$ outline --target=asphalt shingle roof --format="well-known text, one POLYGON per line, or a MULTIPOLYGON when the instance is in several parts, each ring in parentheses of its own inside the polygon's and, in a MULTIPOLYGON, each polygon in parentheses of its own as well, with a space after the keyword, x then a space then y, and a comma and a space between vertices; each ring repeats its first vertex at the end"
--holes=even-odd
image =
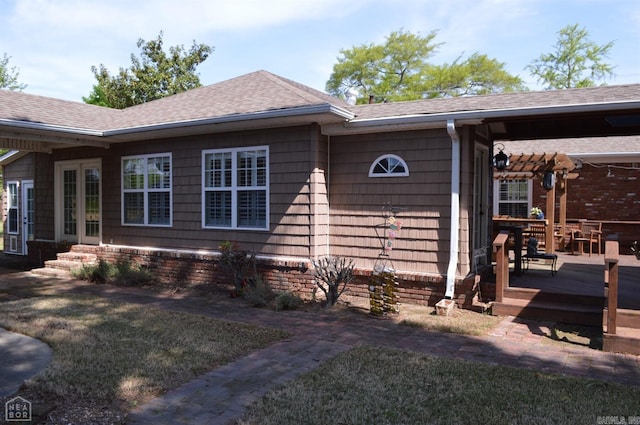
POLYGON ((601 87, 584 89, 571 89, 552 91, 511 93, 367 105, 349 105, 342 100, 288 79, 261 70, 228 80, 122 110, 118 110, 22 93, 0 90, 0 120, 19 121, 95 131, 126 129, 149 125, 181 122, 319 105, 330 105, 353 112, 357 119, 372 119, 407 115, 449 113, 464 111, 484 111, 488 110, 584 104, 618 101, 640 101, 640 84, 601 87))
POLYGON ((606 86, 591 88, 507 93, 439 99, 359 105, 354 106, 350 109, 355 113, 358 119, 370 119, 394 116, 443 113, 536 107, 555 106, 562 106, 620 101, 640 101, 640 84, 631 84, 629 85, 606 86))

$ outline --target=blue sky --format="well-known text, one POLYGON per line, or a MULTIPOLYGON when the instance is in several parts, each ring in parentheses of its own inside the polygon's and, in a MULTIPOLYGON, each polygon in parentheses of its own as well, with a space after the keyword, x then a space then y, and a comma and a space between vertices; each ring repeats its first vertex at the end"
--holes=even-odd
POLYGON ((90 69, 103 63, 113 74, 121 67, 129 67, 131 54, 140 55, 135 42, 140 38, 151 41, 163 30, 165 47, 176 45, 190 47, 193 41, 214 46, 214 52, 197 70, 204 85, 211 84, 261 69, 289 78, 323 91, 341 49, 371 43, 381 43, 389 33, 402 29, 424 35, 437 30, 436 42, 444 43, 430 61, 437 64, 450 63, 459 56, 479 52, 504 63, 509 72, 522 78, 531 89, 541 89, 524 68, 541 54, 553 52, 558 30, 568 25, 577 23, 589 32, 591 40, 597 44, 614 43, 608 62, 616 66, 615 75, 607 84, 640 83, 640 0, 285 0, 244 0, 222 1, 199 0, 0 0, 0 56, 4 53, 11 57, 10 66, 18 67, 20 82, 27 84, 27 93, 78 101, 89 94, 95 81, 90 69))

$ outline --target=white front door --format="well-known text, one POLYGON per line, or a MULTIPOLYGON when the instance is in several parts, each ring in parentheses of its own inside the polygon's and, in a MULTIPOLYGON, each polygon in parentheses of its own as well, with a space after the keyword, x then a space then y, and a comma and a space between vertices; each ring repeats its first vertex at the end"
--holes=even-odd
POLYGON ((67 242, 98 245, 101 239, 101 163, 99 159, 56 162, 56 240, 67 242))
POLYGON ((27 241, 34 239, 35 225, 35 213, 34 206, 35 208, 34 188, 33 181, 29 180, 27 181, 23 181, 22 188, 22 234, 22 240, 23 254, 27 256, 28 250, 27 241))

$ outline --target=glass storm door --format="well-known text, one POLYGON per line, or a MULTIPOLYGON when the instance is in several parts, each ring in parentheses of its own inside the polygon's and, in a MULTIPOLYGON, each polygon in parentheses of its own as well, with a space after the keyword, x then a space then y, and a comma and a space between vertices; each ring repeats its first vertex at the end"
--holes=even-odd
POLYGON ((57 191, 57 239, 76 243, 96 245, 100 243, 101 225, 101 169, 99 161, 82 161, 78 162, 56 163, 57 191))
POLYGON ((23 215, 22 220, 23 224, 22 231, 22 238, 23 254, 26 255, 28 251, 27 241, 34 239, 35 225, 35 205, 33 181, 24 181, 22 187, 22 213, 23 215))

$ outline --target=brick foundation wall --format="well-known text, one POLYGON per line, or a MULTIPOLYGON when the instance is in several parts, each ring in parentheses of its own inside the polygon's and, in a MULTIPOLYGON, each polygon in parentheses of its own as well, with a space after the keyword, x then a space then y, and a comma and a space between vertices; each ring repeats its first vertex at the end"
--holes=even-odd
MULTIPOLYGON (((137 248, 106 246, 99 246, 92 249, 100 259, 113 263, 122 260, 128 260, 147 267, 163 283, 196 285, 214 283, 226 284, 228 278, 217 266, 219 253, 201 253, 181 251, 167 251, 137 248)), ((257 270, 276 291, 290 291, 310 300, 315 287, 310 261, 291 259, 263 258, 257 257, 257 270)), ((408 273, 398 273, 398 302, 403 303, 433 306, 444 297, 446 278, 440 275, 408 273)), ((474 300, 477 296, 479 284, 473 276, 456 281, 455 296, 456 304, 462 308, 471 308, 474 300)), ((371 270, 356 269, 356 278, 349 284, 345 294, 369 299, 369 280, 372 274, 371 270)), ((321 291, 317 296, 322 296, 321 291)))
POLYGON ((28 251, 27 262, 30 266, 37 267, 44 267, 44 261, 56 259, 56 254, 69 251, 71 244, 66 242, 58 242, 38 240, 32 240, 27 242, 28 251))

